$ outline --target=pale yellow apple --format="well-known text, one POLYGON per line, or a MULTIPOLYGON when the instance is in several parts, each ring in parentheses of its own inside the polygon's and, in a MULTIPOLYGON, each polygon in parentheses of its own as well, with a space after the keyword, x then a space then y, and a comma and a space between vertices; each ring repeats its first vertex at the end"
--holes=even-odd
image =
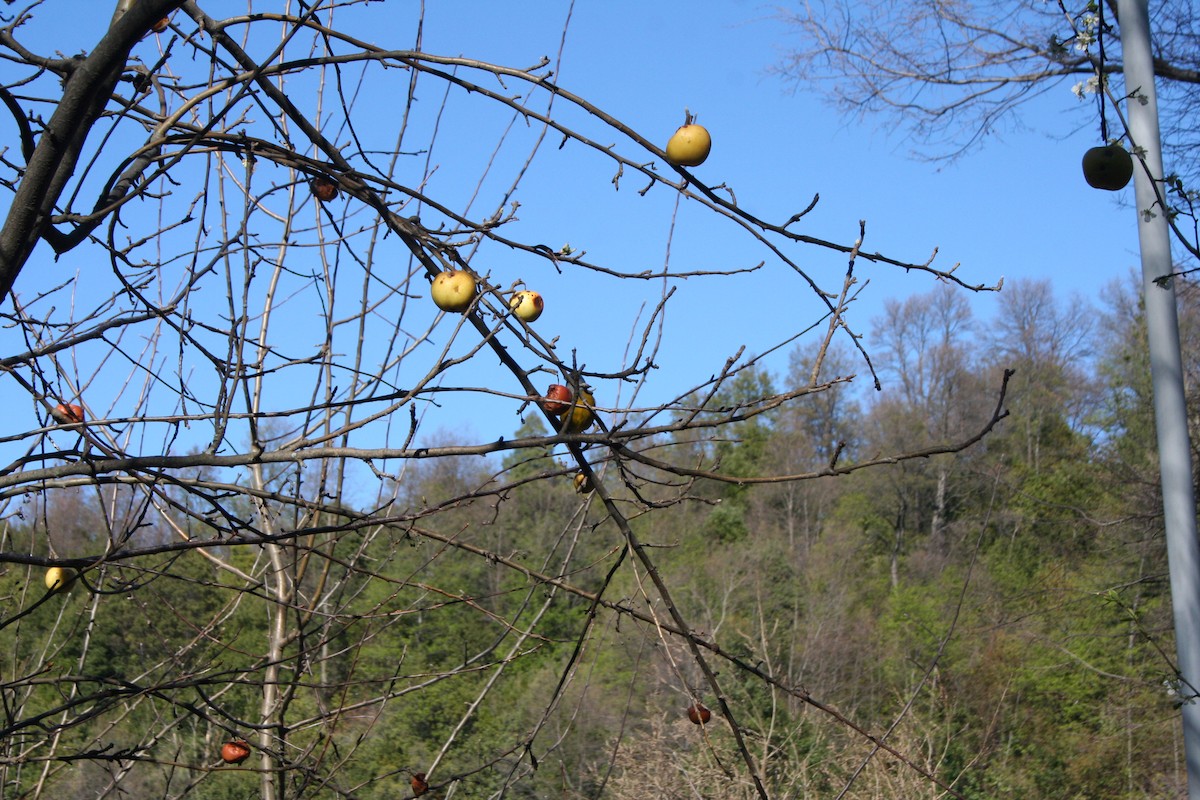
POLYGON ((529 290, 523 290, 515 293, 508 303, 514 315, 526 322, 532 322, 539 318, 544 309, 544 300, 538 292, 529 290))
POLYGON ((710 134, 703 126, 693 123, 689 123, 680 127, 672 136, 668 142, 665 150, 667 158, 672 164, 690 167, 699 166, 706 160, 710 152, 712 144, 710 134))
POLYGON ((47 589, 52 592, 64 589, 74 580, 74 572, 68 568, 58 567, 57 566, 48 568, 45 575, 45 584, 47 589))
POLYGON ((434 278, 431 288, 431 295, 434 302, 442 311, 453 312, 462 312, 469 308, 477 290, 476 280, 473 274, 465 270, 448 270, 440 273, 434 278))

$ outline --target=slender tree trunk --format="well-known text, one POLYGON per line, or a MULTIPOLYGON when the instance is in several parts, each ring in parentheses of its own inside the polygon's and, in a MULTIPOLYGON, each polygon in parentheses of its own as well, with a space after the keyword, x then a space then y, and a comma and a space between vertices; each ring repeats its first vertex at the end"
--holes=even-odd
POLYGON ((930 533, 931 537, 931 549, 939 554, 945 551, 944 532, 944 527, 946 500, 946 490, 948 475, 946 467, 939 467, 937 474, 937 480, 934 506, 932 516, 930 533))

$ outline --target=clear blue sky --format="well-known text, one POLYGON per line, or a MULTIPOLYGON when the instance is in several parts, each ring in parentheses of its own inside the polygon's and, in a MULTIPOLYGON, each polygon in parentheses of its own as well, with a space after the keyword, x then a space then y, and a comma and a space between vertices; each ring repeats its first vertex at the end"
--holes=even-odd
MULTIPOLYGON (((1093 190, 1083 182, 1079 163, 1084 149, 1098 143, 1092 105, 1079 103, 1068 84, 1024 109, 1029 130, 986 141, 982 148, 953 164, 930 164, 909 157, 909 143, 881 129, 878 118, 849 124, 826 102, 821 84, 795 92, 770 71, 790 46, 789 30, 769 5, 754 2, 577 2, 569 24, 558 81, 664 144, 688 106, 713 133, 713 154, 696 173, 709 184, 729 183, 743 206, 768 219, 784 220, 820 192, 821 204, 796 229, 847 244, 855 238, 859 218, 868 221, 866 249, 921 263, 938 246, 943 268, 957 262, 967 282, 993 283, 1000 278, 1050 278, 1062 300, 1077 292, 1094 301, 1101 287, 1138 266, 1134 211, 1117 200, 1132 201, 1132 187, 1117 195, 1093 190)), ((748 281, 681 282, 668 319, 667 355, 661 360, 679 380, 706 375, 741 344, 760 352, 811 318, 817 306, 796 276, 768 261, 766 269, 748 281)), ((633 180, 617 196, 605 182, 611 170, 592 154, 548 151, 542 163, 564 190, 540 197, 542 184, 526 184, 521 218, 543 224, 599 260, 661 266, 670 208, 637 199, 633 180), (613 201, 613 217, 590 210, 613 201)), ((498 4, 439 2, 428 4, 424 46, 431 52, 470 55, 509 64, 528 64, 556 52, 568 4, 533 3, 517 18, 498 4)), ((671 254, 674 268, 752 264, 769 255, 698 209, 684 207, 671 254)), ((864 334, 886 299, 926 292, 935 286, 931 276, 860 262, 858 275, 871 281, 850 320, 864 334)), ((612 285, 600 288, 602 303, 589 290, 588 329, 598 339, 623 344, 640 300, 652 301, 654 292, 612 285)), ((550 307, 538 328, 570 335, 581 302, 569 280, 545 286, 550 307)), ((830 289, 837 289, 846 261, 840 254, 796 248, 789 250, 830 289)), ((997 297, 984 293, 973 300, 977 315, 988 317, 997 297)), ((781 372, 786 364, 783 353, 771 363, 781 372)))
MULTIPOLYGON (((1061 299, 1077 292, 1094 301, 1101 287, 1138 265, 1135 229, 1131 187, 1119 195, 1089 189, 1080 176, 1079 157, 1097 138, 1090 107, 1079 103, 1066 86, 1024 109, 1030 130, 987 141, 980 150, 950 165, 911 160, 906 142, 879 128, 880 119, 848 125, 825 100, 820 84, 794 92, 770 71, 790 46, 789 29, 775 17, 774 6, 751 2, 642 2, 638 0, 582 0, 569 16, 566 2, 494 3, 435 0, 426 6, 424 50, 522 67, 557 54, 565 24, 567 40, 554 79, 663 146, 689 107, 714 136, 713 156, 695 173, 710 185, 728 183, 741 206, 766 219, 782 222, 820 193, 819 207, 792 229, 849 245, 857 235, 859 219, 867 220, 866 249, 919 264, 937 247, 943 269, 957 262, 964 281, 991 284, 1003 278, 1049 277, 1061 299)), ((660 365, 637 405, 654 404, 704 380, 740 347, 759 353, 817 319, 820 308, 803 281, 737 228, 693 204, 683 205, 671 244, 671 267, 676 270, 746 267, 767 259, 766 267, 748 278, 680 280, 667 313, 660 365)), ((520 219, 506 230, 511 237, 586 250, 590 260, 630 272, 663 267, 674 198, 660 187, 640 197, 645 181, 628 174, 615 192, 612 163, 595 152, 550 136, 519 187, 520 219)), ((617 281, 569 272, 560 276, 539 260, 487 245, 472 266, 491 271, 497 284, 522 279, 545 295, 548 309, 536 327, 600 371, 620 370, 633 328, 662 293, 662 283, 617 281)), ((472 196, 510 115, 489 114, 479 99, 454 91, 441 118, 429 191, 460 212, 472 196)), ((50 34, 44 24, 29 26, 27 42, 67 53, 89 48, 111 14, 111 2, 51 0, 42 11, 75 22, 50 34)), ((871 282, 848 320, 858 332, 868 333, 885 300, 930 291, 931 276, 860 262, 858 276, 871 282)), ((365 7, 344 18, 365 40, 389 48, 411 48, 418 3, 394 1, 365 7)), ((465 425, 452 404, 426 418, 426 430, 448 429, 465 438, 507 436, 520 424, 510 407, 464 405, 465 425)), ((494 162, 471 213, 485 216, 521 168, 537 130, 519 125, 494 162)), ((368 87, 376 98, 357 109, 387 139, 395 125, 407 77, 393 70, 394 85, 368 87)), ((787 251, 830 291, 839 288, 847 259, 839 253, 792 244, 787 251)), ((469 381, 515 392, 515 384, 487 357, 469 381)), ((418 92, 424 124, 432 124, 443 87, 427 80, 418 92)), ((613 138, 594 122, 560 104, 555 108, 589 133, 613 138)), ((983 294, 972 301, 978 315, 988 317, 995 306, 995 295, 983 294)), ((616 386, 600 386, 598 404, 615 404, 616 386)), ((630 142, 614 140, 624 155, 650 159, 630 142)), ((786 349, 767 362, 779 374, 786 368, 786 349)), ((9 332, 6 352, 22 347, 9 332)), ((213 10, 232 14, 234 4, 217 4, 213 10)), ((49 250, 43 246, 34 258, 49 262, 49 250)))

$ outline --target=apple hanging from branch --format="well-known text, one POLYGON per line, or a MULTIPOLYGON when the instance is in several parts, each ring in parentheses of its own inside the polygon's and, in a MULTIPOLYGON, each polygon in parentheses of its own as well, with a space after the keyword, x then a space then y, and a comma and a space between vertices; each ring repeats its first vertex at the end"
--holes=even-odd
POLYGON ((528 290, 523 290, 515 293, 509 301, 510 308, 515 316, 526 322, 532 322, 539 318, 544 309, 544 301, 539 292, 528 290))
POLYGON ((310 189, 313 195, 319 200, 324 203, 330 202, 336 199, 339 193, 338 187, 336 182, 330 178, 325 176, 319 176, 314 178, 310 182, 310 189))
POLYGON ((239 764, 246 760, 251 754, 251 749, 249 743, 241 739, 236 739, 225 742, 220 749, 220 756, 223 762, 230 764, 239 764))
POLYGON ((58 403, 52 411, 52 417, 61 424, 79 424, 85 422, 86 416, 84 409, 81 405, 70 403, 58 403))
POLYGON ((44 578, 46 588, 50 592, 56 592, 67 589, 73 581, 75 576, 74 571, 68 568, 54 566, 47 569, 44 578))
POLYGON ((548 388, 544 399, 540 405, 546 413, 555 416, 560 416, 569 410, 573 396, 571 391, 567 386, 560 384, 551 384, 548 388))
POLYGON ((431 295, 435 304, 444 311, 454 313, 466 311, 470 306, 477 292, 477 283, 473 274, 466 270, 454 269, 440 272, 434 279, 431 286, 431 295))
POLYGON ((581 388, 572 406, 567 421, 565 430, 569 433, 579 433, 590 427, 595 422, 594 401, 593 394, 581 388))
POLYGON ((1083 156, 1082 163, 1083 174, 1087 183, 1094 188, 1112 191, 1117 191, 1124 188, 1132 178, 1134 166, 1130 154, 1118 143, 1089 148, 1083 156))
POLYGON ((672 165, 691 167, 699 166, 707 159, 711 150, 711 137, 706 128, 693 122, 693 116, 685 108, 685 122, 670 138, 665 149, 667 159, 672 165))

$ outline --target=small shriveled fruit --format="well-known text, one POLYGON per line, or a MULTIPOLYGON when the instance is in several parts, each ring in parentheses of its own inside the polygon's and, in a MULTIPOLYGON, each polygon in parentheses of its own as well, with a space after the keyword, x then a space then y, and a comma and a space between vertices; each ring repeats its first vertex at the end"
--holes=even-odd
POLYGON ((581 471, 575 474, 573 481, 576 493, 589 494, 595 489, 591 481, 585 473, 581 471))
POLYGON ((544 399, 541 404, 544 411, 549 414, 556 416, 566 413, 570 407, 572 396, 571 390, 567 386, 560 384, 551 384, 548 388, 544 399))
POLYGON ((225 763, 234 764, 239 764, 246 760, 251 754, 251 749, 249 744, 244 740, 236 739, 225 742, 222 746, 220 752, 220 757, 225 763))
POLYGON ((1129 153, 1120 145, 1115 143, 1110 145, 1094 147, 1086 151, 1082 160, 1082 168, 1086 182, 1094 188, 1112 191, 1123 189, 1129 182, 1133 174, 1133 161, 1129 153))
POLYGON ((703 126, 689 122, 679 128, 668 141, 665 151, 669 162, 679 166, 695 167, 701 165, 707 158, 711 150, 711 137, 708 131, 703 126))
POLYGON ((55 406, 52 415, 56 421, 66 424, 79 423, 83 423, 86 417, 85 412, 82 406, 77 404, 60 403, 55 406))
POLYGON ((325 176, 320 176, 313 178, 310 182, 310 188, 314 196, 322 202, 330 202, 337 198, 339 191, 336 182, 325 176))
POLYGON ((711 712, 707 707, 700 703, 696 703, 687 709, 688 717, 693 724, 702 725, 707 724, 711 718, 711 712))
POLYGON ((537 292, 529 290, 523 290, 515 293, 508 303, 514 315, 526 322, 533 322, 541 315, 544 309, 544 302, 542 296, 537 292))
POLYGON ((413 773, 410 783, 414 796, 418 797, 426 793, 429 788, 425 773, 421 772, 413 773))
POLYGON ((74 578, 74 573, 72 569, 54 566, 47 569, 44 580, 47 590, 53 592, 66 589, 72 582, 74 578))
POLYGON ((152 31, 159 34, 168 28, 170 21, 169 17, 163 17, 152 25, 152 31))
POLYGON ((431 288, 431 295, 434 302, 442 311, 453 312, 462 312, 469 308, 476 294, 477 286, 474 275, 466 270, 448 270, 439 273, 433 280, 431 288))

